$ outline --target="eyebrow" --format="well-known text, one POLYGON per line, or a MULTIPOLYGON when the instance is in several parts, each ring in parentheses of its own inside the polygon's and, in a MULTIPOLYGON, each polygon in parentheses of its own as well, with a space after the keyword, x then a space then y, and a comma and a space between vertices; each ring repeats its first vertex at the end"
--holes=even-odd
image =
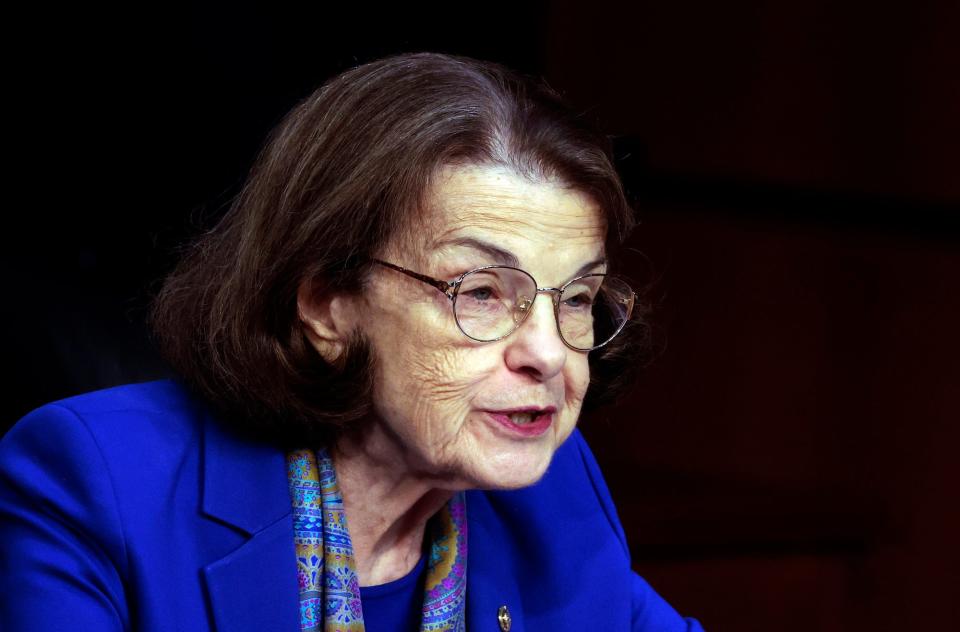
POLYGON ((456 246, 465 247, 482 252, 491 258, 495 263, 515 267, 519 267, 519 260, 514 254, 508 251, 487 242, 473 238, 465 237, 463 238, 456 238, 442 241, 436 244, 436 247, 456 246))
MULTIPOLYGON (((435 247, 457 246, 470 248, 486 254, 497 264, 520 268, 520 263, 516 255, 495 245, 473 238, 466 237, 446 240, 437 243, 435 247)), ((571 279, 587 273, 592 269, 608 263, 606 257, 602 257, 584 264, 573 274, 571 279)))

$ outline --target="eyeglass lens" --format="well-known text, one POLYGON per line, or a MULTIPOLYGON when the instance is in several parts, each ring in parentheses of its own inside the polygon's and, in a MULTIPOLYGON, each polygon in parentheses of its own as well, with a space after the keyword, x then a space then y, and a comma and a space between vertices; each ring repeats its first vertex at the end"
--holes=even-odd
MULTIPOLYGON (((512 332, 527 316, 537 295, 536 281, 524 271, 507 267, 492 267, 471 272, 464 276, 458 288, 454 304, 454 313, 461 330, 471 338, 482 341, 496 340, 512 332)), ((633 303, 633 292, 622 280, 600 274, 583 276, 568 284, 560 294, 557 312, 559 332, 566 343, 577 349, 588 350, 605 344, 619 332, 629 318, 633 303)))

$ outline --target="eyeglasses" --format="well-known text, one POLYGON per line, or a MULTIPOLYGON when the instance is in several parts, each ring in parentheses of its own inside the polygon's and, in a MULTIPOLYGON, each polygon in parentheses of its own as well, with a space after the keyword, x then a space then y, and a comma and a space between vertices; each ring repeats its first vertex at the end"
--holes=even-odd
POLYGON ((630 318, 636 297, 629 285, 621 279, 601 273, 591 273, 574 278, 558 288, 540 287, 529 273, 513 267, 498 265, 485 266, 465 272, 452 282, 439 280, 375 258, 376 263, 428 284, 442 292, 451 300, 456 323, 463 334, 478 342, 493 342, 504 338, 521 326, 531 312, 536 296, 541 293, 552 294, 558 332, 565 345, 577 351, 589 351, 604 346, 620 333, 630 318))

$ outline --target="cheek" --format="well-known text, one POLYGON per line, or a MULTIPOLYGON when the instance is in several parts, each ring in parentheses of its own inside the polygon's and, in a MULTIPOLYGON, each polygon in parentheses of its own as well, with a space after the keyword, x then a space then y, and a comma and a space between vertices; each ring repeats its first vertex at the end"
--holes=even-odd
POLYGON ((404 365, 396 368, 404 372, 405 379, 420 396, 424 406, 465 402, 476 380, 474 372, 465 371, 467 364, 461 351, 454 348, 447 347, 439 349, 419 349, 408 358, 404 365))
POLYGON ((432 426, 432 432, 458 427, 453 420, 462 418, 470 406, 479 385, 487 374, 484 363, 468 350, 447 341, 439 341, 425 335, 413 343, 394 345, 378 363, 377 396, 377 410, 390 425, 400 424, 419 427, 432 426))
POLYGON ((586 355, 579 353, 568 359, 567 369, 565 373, 566 380, 565 391, 565 398, 567 406, 578 414, 586 393, 590 380, 590 372, 588 360, 586 355))

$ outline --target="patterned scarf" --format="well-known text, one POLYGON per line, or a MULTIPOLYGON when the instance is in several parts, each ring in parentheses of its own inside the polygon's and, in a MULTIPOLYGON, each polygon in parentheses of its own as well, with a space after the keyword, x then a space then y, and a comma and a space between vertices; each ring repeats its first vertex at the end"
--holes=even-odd
MULTIPOLYGON (((288 478, 294 516, 294 536, 298 575, 301 631, 320 632, 364 632, 364 626, 358 578, 341 495, 330 455, 324 448, 315 453, 309 450, 293 451, 287 454, 288 478)), ((465 632, 467 530, 464 495, 458 492, 428 523, 427 529, 430 545, 420 631, 425 632, 465 632)))

